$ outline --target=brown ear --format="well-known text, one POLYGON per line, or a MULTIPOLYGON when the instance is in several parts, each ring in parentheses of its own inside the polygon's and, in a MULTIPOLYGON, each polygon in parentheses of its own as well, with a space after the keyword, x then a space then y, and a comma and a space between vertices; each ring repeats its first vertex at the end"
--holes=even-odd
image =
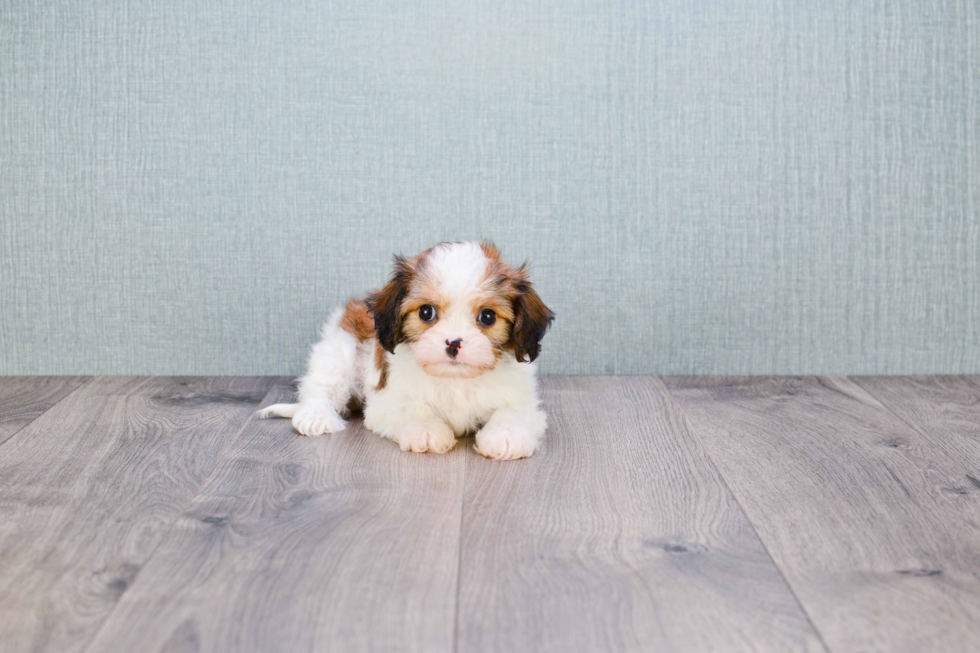
POLYGON ((540 352, 540 342, 555 316, 544 304, 526 277, 527 271, 526 263, 519 268, 514 287, 518 293, 513 300, 514 319, 512 335, 517 362, 534 361, 540 352))
POLYGON ((493 242, 484 239, 480 241, 480 246, 484 254, 488 259, 495 260, 500 260, 500 252, 493 242))
POLYGON ((389 352, 394 353, 394 348, 401 340, 401 321, 400 306, 408 292, 413 274, 413 267, 409 259, 396 255, 394 272, 389 282, 381 289, 369 295, 365 300, 369 311, 373 314, 374 325, 378 340, 382 347, 389 352))

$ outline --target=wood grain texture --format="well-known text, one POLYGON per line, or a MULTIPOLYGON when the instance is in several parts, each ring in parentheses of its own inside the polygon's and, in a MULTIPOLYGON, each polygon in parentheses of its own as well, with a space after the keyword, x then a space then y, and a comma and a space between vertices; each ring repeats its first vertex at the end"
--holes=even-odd
MULTIPOLYGON (((460 448, 444 456, 405 454, 393 443, 366 431, 356 418, 344 432, 318 438, 297 437, 288 420, 251 421, 206 484, 88 648, 92 653, 178 651, 296 652, 309 651, 451 651, 453 642, 464 453, 460 448)), ((293 397, 292 385, 284 379, 266 401, 272 403, 293 397)))
POLYGON ((542 378, 543 394, 551 425, 543 448, 530 459, 511 463, 494 463, 468 451, 462 541, 458 629, 459 651, 806 651, 825 650, 802 610, 660 381, 652 378, 577 378, 542 378))
MULTIPOLYGON (((852 379, 919 433, 920 441, 933 457, 941 460, 945 479, 952 482, 935 484, 934 489, 946 500, 956 502, 965 516, 975 524, 980 524, 980 376, 906 376, 902 377, 859 377, 852 379)), ((914 443, 904 443, 908 447, 914 443)))
POLYGON ((0 377, 0 444, 2 444, 28 424, 84 383, 89 377, 69 376, 27 376, 11 377, 0 377))
POLYGON ((961 467, 951 465, 948 452, 906 424, 854 382, 844 378, 673 378, 665 380, 720 471, 831 650, 843 653, 849 651, 974 651, 980 638, 980 535, 973 500, 942 489, 962 485, 961 467))
POLYGON ((27 426, 0 449, 0 639, 4 653, 51 651, 66 653, 82 649, 164 537, 177 516, 215 466, 220 453, 230 443, 274 381, 266 378, 94 378, 27 426))

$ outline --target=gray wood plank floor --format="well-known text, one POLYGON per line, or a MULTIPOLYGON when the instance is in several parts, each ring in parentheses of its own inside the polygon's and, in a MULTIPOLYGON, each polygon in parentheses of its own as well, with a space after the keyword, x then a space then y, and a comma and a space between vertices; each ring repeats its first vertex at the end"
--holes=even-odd
MULTIPOLYGON (((391 442, 365 432, 359 420, 343 433, 312 439, 294 435, 288 420, 253 420, 223 456, 210 480, 181 516, 171 534, 139 576, 89 648, 93 651, 451 651, 453 639, 464 456, 462 448, 443 456, 405 454, 391 442)), ((286 402, 293 395, 291 383, 281 382, 264 403, 286 402)))
POLYGON ((181 509, 212 470, 220 453, 232 440, 271 385, 271 379, 168 379, 98 378, 86 383, 0 446, 0 649, 7 653, 26 651, 80 651, 109 613, 164 537, 181 509))
POLYGON ((552 432, 543 449, 528 460, 508 465, 496 464, 468 451, 460 579, 459 648, 464 651, 705 651, 733 649, 780 652, 824 650, 794 596, 658 378, 548 378, 543 388, 552 432))
POLYGON ((941 491, 964 478, 941 438, 926 439, 851 380, 843 378, 754 378, 732 379, 688 378, 666 380, 707 450, 831 651, 970 651, 980 646, 980 529, 975 517, 977 502, 961 502, 941 491))
POLYGON ((38 377, 0 377, 0 445, 7 440, 86 381, 88 377, 38 377))
POLYGON ((114 378, 0 377, 0 651, 169 651, 976 651, 980 640, 980 378, 964 376, 867 378, 542 378, 542 393, 551 424, 542 449, 529 460, 500 463, 481 458, 465 440, 447 456, 406 454, 353 419, 347 432, 319 438, 296 437, 288 420, 252 420, 255 408, 290 397, 290 378, 114 378))

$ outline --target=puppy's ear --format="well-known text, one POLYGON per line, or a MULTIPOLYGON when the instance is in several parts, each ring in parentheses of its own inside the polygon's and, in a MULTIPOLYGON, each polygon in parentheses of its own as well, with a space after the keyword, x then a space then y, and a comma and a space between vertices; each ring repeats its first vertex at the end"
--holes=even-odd
POLYGON ((484 254, 488 259, 495 260, 500 260, 500 252, 493 242, 484 239, 480 241, 480 246, 484 254))
POLYGON ((526 360, 535 361, 540 351, 540 342, 555 316, 544 304, 527 278, 527 263, 518 269, 514 285, 517 293, 512 301, 514 313, 512 336, 517 361, 522 362, 526 360))
POLYGON ((396 255, 393 275, 387 284, 381 289, 369 295, 365 300, 369 310, 373 316, 375 329, 378 340, 382 347, 390 353, 394 353, 394 348, 401 340, 401 321, 400 306, 408 291, 414 272, 414 267, 409 259, 396 255))

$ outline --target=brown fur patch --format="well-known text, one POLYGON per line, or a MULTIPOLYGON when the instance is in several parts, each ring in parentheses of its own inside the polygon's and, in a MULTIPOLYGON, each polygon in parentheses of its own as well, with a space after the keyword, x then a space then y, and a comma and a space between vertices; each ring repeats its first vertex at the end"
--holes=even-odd
POLYGON ((486 307, 494 309, 498 314, 498 325, 502 317, 509 325, 509 336, 504 343, 498 343, 499 333, 494 334, 488 333, 495 345, 513 351, 518 361, 535 360, 540 350, 539 343, 554 317, 553 313, 546 307, 532 286, 528 278, 528 267, 527 262, 515 268, 498 259, 489 259, 485 281, 488 291, 488 297, 496 296, 509 304, 510 311, 501 310, 488 299, 482 300, 488 302, 486 307))
MULTIPOLYGON (((414 343, 430 328, 434 326, 438 322, 425 323, 418 317, 417 310, 418 306, 404 313, 402 319, 402 342, 414 343)), ((441 312, 440 306, 433 304, 437 310, 441 312)), ((427 302, 423 302, 420 306, 427 302)))
POLYGON ((482 250, 484 254, 488 259, 495 260, 499 261, 500 257, 500 253, 497 247, 493 243, 489 241, 483 240, 480 244, 482 250))
POLYGON ((349 301, 346 306, 345 312, 340 322, 340 327, 357 338, 358 342, 363 342, 375 336, 374 321, 364 301, 352 297, 349 301))
POLYGON ((486 335, 493 345, 499 356, 499 350, 510 340, 514 314, 511 302, 505 296, 498 292, 485 291, 474 297, 471 301, 471 308, 474 318, 478 326, 486 335), (497 317, 494 324, 488 327, 479 322, 479 316, 484 309, 493 310, 497 317))
POLYGON ((418 315, 418 310, 424 305, 428 304, 434 306, 437 312, 437 316, 441 316, 449 305, 450 300, 441 290, 440 286, 430 279, 424 276, 417 276, 414 285, 402 303, 401 308, 401 326, 403 339, 407 342, 415 342, 426 331, 438 323, 438 319, 430 323, 423 322, 418 315))
POLYGON ((414 260, 395 256, 395 270, 389 282, 379 290, 370 294, 366 299, 367 308, 373 318, 375 331, 379 341, 386 350, 393 352, 396 345, 403 340, 401 325, 400 308, 403 300, 414 277, 416 268, 414 260))
POLYGON ((375 366, 380 372, 380 377, 376 389, 379 390, 383 389, 387 385, 388 371, 388 364, 387 353, 380 343, 376 341, 375 354, 375 366))
POLYGON ((515 355, 518 362, 523 362, 526 358, 533 362, 540 352, 540 341, 554 319, 554 314, 547 307, 533 288, 527 278, 527 265, 523 264, 517 271, 517 279, 515 285, 518 292, 513 301, 515 318, 512 333, 512 340, 515 346, 515 355))
POLYGON ((396 345, 406 340, 403 329, 402 319, 405 312, 404 303, 410 289, 414 287, 419 279, 425 277, 425 264, 432 247, 411 258, 395 256, 395 268, 390 280, 384 287, 368 296, 365 301, 369 312, 373 316, 376 335, 383 348, 392 353, 396 345))

